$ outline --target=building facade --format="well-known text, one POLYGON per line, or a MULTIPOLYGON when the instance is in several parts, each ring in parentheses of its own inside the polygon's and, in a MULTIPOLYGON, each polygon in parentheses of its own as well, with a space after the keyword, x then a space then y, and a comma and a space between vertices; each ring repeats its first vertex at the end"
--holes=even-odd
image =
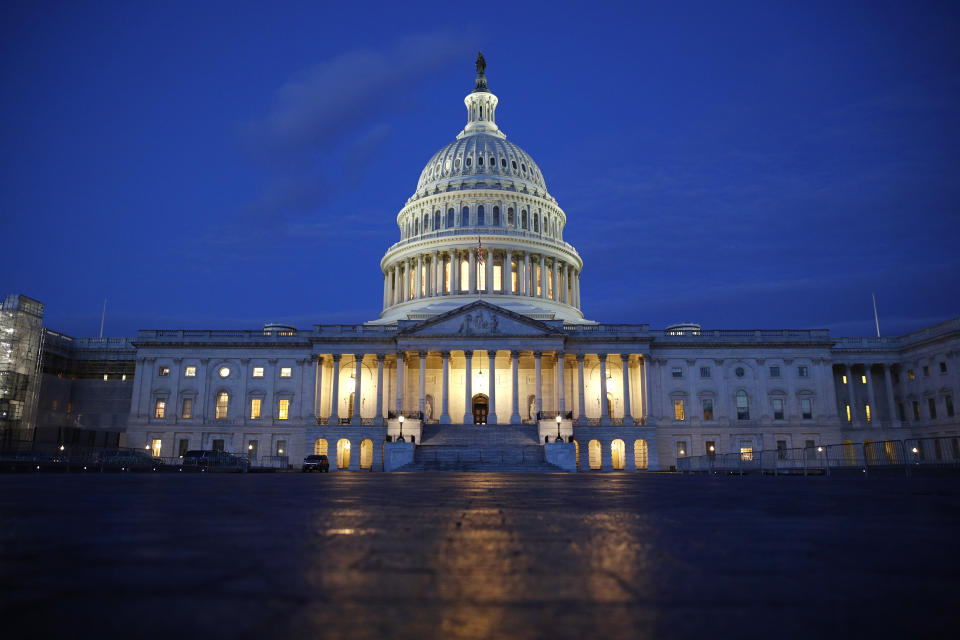
MULTIPOLYGON (((683 324, 656 331, 643 324, 601 324, 586 319, 580 305, 581 256, 564 238, 566 218, 531 156, 508 140, 495 121, 498 98, 489 91, 481 57, 474 90, 465 98, 468 122, 455 140, 433 155, 422 170, 415 191, 397 214, 399 239, 382 258, 382 312, 376 320, 353 325, 316 325, 310 329, 273 325, 252 331, 149 330, 98 351, 92 338, 71 358, 113 362, 100 382, 126 389, 129 411, 122 426, 128 445, 152 448, 156 456, 177 456, 189 449, 221 449, 257 457, 289 458, 293 464, 309 453, 328 453, 333 469, 383 469, 385 444, 402 436, 420 446, 431 429, 480 424, 489 428, 525 425, 537 442, 571 442, 579 470, 664 470, 683 457, 931 435, 958 435, 960 423, 954 409, 960 366, 960 318, 896 338, 834 338, 825 330, 709 330, 683 324)), ((41 394, 41 412, 49 410, 50 394, 41 394)))

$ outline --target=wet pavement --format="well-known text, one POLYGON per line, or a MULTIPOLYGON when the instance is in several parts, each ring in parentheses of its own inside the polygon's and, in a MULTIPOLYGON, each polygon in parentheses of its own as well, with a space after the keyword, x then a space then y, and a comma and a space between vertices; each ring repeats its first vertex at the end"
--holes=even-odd
POLYGON ((960 478, 723 478, 633 474, 391 474, 333 473, 256 475, 0 475, 0 632, 6 637, 323 637, 374 638, 827 637, 954 636, 960 618, 956 602, 960 589, 960 478))

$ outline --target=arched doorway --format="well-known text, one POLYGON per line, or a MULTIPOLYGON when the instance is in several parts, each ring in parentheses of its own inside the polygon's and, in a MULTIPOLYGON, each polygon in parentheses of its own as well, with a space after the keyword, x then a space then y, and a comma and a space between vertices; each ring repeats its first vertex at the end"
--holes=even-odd
POLYGON ((599 470, 601 467, 601 454, 602 448, 599 440, 594 439, 589 441, 588 448, 589 468, 592 470, 599 470))
POLYGON ((323 438, 320 438, 315 441, 314 448, 314 455, 328 455, 328 444, 327 440, 323 438))
POLYGON ((372 440, 368 439, 361 440, 360 451, 360 461, 359 465, 361 469, 368 469, 372 468, 372 459, 373 445, 372 440))
POLYGON ((348 439, 343 438, 337 441, 337 469, 345 469, 349 467, 351 454, 351 445, 348 439))
POLYGON ((472 399, 472 408, 473 420, 475 425, 485 425, 487 422, 487 417, 489 410, 489 398, 484 394, 475 394, 472 399))
POLYGON ((621 470, 625 469, 625 442, 621 439, 614 439, 611 443, 611 456, 613 469, 617 470, 621 470))
POLYGON ((642 439, 636 439, 634 446, 634 453, 636 466, 637 470, 646 470, 648 467, 648 451, 647 442, 642 439))

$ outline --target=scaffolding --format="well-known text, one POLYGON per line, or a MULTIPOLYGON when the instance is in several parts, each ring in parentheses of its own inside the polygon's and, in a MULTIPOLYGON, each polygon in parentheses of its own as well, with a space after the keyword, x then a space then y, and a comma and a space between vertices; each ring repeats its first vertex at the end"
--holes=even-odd
POLYGON ((44 337, 43 320, 44 306, 41 302, 22 295, 10 294, 4 297, 0 310, 0 438, 5 443, 32 441, 35 427, 41 375, 42 348, 44 337))

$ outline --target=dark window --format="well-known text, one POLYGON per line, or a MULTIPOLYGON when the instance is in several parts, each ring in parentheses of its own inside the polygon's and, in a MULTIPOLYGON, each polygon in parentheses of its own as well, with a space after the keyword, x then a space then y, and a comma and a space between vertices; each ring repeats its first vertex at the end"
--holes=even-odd
POLYGON ((711 376, 711 372, 710 367, 700 367, 700 377, 705 378, 710 378, 711 376))
POLYGON ((812 419, 812 400, 808 398, 802 398, 801 401, 801 407, 802 417, 804 420, 808 420, 812 419))
POLYGON ((501 167, 506 168, 507 164, 507 162, 505 158, 501 158, 501 167))
POLYGON ((481 204, 477 209, 477 225, 481 226, 485 225, 485 213, 484 208, 481 204))
POLYGON ((945 362, 940 362, 939 365, 939 369, 941 373, 946 373, 947 371, 947 366, 945 362))
POLYGON ((787 444, 785 440, 777 440, 776 444, 777 448, 778 459, 782 460, 786 459, 786 454, 787 444))
POLYGON ((460 226, 469 226, 469 211, 468 207, 463 207, 461 213, 461 217, 460 226))
POLYGON ((702 400, 703 412, 703 420, 708 421, 713 420, 714 418, 713 400, 708 398, 702 400))
POLYGON ((920 419, 920 409, 918 401, 912 401, 913 412, 914 420, 919 421, 920 419))
POLYGON ((517 169, 517 164, 515 160, 511 161, 511 162, 513 170, 516 171, 517 169))
POLYGON ((952 396, 948 395, 945 398, 946 413, 948 417, 954 417, 954 407, 953 403, 952 396))
POLYGON ((924 366, 922 367, 923 375, 927 378, 930 374, 929 366, 924 366))
POLYGON ((540 229, 540 223, 539 214, 534 214, 534 231, 535 233, 539 233, 540 229))
POLYGON ((508 208, 507 215, 507 227, 515 227, 514 211, 512 207, 508 208))
POLYGON ((899 403, 897 404, 898 412, 898 416, 900 421, 905 421, 905 412, 903 403, 899 403))
POLYGON ((434 213, 433 224, 433 226, 435 230, 439 230, 440 228, 440 220, 441 214, 439 210, 434 213))
POLYGON ((178 442, 178 456, 183 457, 187 450, 188 450, 189 440, 185 438, 181 438, 178 442))
POLYGON ((798 377, 808 377, 808 367, 804 366, 799 366, 798 369, 798 377))
POLYGON ((774 418, 776 420, 784 420, 784 402, 782 398, 774 398, 772 401, 773 406, 774 418))
POLYGON ((447 213, 447 217, 446 224, 447 228, 451 228, 454 227, 454 217, 455 213, 453 208, 450 208, 447 213))
POLYGON ((224 439, 214 439, 212 442, 212 450, 222 452, 224 451, 224 439))
POLYGON ((500 212, 499 207, 495 206, 493 209, 492 226, 501 226, 500 216, 500 212))
POLYGON ((741 378, 745 375, 745 370, 741 367, 737 367, 734 372, 736 376, 736 377, 741 378))
POLYGON ((935 398, 928 398, 928 407, 930 419, 935 419, 937 416, 935 398))
POLYGON ((478 156, 478 161, 477 159, 478 165, 479 166, 483 166, 484 164, 484 159, 482 156, 478 156))
POLYGON ((672 377, 675 378, 682 378, 683 376, 683 371, 681 367, 673 367, 672 370, 672 377))
POLYGON ((781 374, 780 371, 780 367, 778 366, 771 366, 770 369, 770 377, 775 378, 779 378, 781 374))
POLYGON ((524 209, 521 213, 521 226, 524 230, 528 229, 528 218, 527 213, 524 209))
POLYGON ((747 395, 745 391, 741 390, 737 392, 736 397, 737 414, 738 420, 749 420, 749 403, 747 395))

